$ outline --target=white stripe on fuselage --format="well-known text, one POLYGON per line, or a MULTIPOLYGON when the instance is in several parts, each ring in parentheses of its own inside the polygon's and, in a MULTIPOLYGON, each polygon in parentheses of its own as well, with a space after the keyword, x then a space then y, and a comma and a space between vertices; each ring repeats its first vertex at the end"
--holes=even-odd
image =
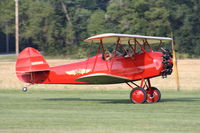
POLYGON ((43 61, 39 61, 37 62, 33 62, 30 64, 34 65, 38 65, 43 64, 45 63, 43 61))

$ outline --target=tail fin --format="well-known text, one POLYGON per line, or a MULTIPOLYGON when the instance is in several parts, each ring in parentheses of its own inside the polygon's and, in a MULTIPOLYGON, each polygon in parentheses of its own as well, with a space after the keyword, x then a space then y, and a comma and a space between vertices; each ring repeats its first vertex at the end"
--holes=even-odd
POLYGON ((27 48, 25 48, 19 55, 16 62, 16 74, 19 79, 24 82, 29 83, 42 83, 47 79, 49 72, 50 71, 49 66, 40 53, 36 49, 29 47, 27 48))
POLYGON ((45 71, 49 71, 49 66, 40 53, 36 49, 29 47, 27 48, 25 48, 19 55, 16 62, 16 72, 32 72, 45 71))

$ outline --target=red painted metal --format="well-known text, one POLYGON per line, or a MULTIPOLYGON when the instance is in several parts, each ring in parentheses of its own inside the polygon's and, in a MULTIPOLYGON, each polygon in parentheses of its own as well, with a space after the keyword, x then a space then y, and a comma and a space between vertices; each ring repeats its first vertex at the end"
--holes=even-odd
POLYGON ((158 102, 160 99, 161 95, 158 89, 153 87, 150 89, 149 88, 146 90, 147 94, 147 102, 151 103, 154 102, 158 102))
POLYGON ((111 59, 106 61, 102 59, 102 54, 98 54, 95 56, 87 59, 87 60, 70 64, 52 67, 48 67, 48 65, 39 53, 39 52, 32 48, 25 48, 20 54, 17 60, 16 69, 17 77, 21 80, 28 83, 59 84, 86 84, 88 83, 80 82, 76 81, 77 78, 90 74, 98 73, 102 73, 125 77, 133 81, 143 79, 149 78, 161 75, 161 71, 163 70, 163 66, 162 59, 163 53, 159 52, 144 52, 136 54, 133 59, 132 57, 125 58, 122 56, 116 56, 111 59))
POLYGON ((132 90, 131 95, 131 101, 135 103, 142 103, 146 101, 146 95, 145 91, 141 88, 136 88, 132 90))
POLYGON ((144 85, 145 82, 145 79, 143 77, 141 80, 140 88, 144 88, 145 87, 145 83, 144 85))
POLYGON ((31 48, 27 48, 23 50, 18 57, 16 64, 16 70, 17 72, 30 71, 45 70, 49 70, 49 66, 42 56, 36 49, 31 48))

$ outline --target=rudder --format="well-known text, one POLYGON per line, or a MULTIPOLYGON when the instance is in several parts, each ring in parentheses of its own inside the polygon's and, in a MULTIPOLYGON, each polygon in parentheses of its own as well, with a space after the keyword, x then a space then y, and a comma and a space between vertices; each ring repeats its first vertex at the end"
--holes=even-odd
POLYGON ((18 55, 16 63, 16 71, 17 77, 21 80, 25 82, 32 83, 42 82, 42 80, 44 80, 46 76, 45 75, 49 73, 49 66, 48 64, 40 53, 36 49, 29 47, 27 47, 18 55))
POLYGON ((47 62, 46 62, 41 54, 36 49, 29 47, 27 48, 25 48, 18 56, 16 63, 16 71, 19 72, 28 72, 41 71, 45 71, 49 70, 49 66, 47 62))

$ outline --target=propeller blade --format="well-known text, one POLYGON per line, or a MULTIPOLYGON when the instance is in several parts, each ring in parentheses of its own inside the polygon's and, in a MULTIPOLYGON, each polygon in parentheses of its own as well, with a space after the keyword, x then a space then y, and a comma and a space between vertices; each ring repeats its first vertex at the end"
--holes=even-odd
MULTIPOLYGON (((172 41, 172 48, 173 62, 173 68, 175 76, 176 82, 177 90, 180 91, 180 84, 179 79, 178 68, 177 64, 176 55, 174 48, 174 38, 172 41)), ((173 37, 172 36, 172 38, 173 38, 173 37)))

